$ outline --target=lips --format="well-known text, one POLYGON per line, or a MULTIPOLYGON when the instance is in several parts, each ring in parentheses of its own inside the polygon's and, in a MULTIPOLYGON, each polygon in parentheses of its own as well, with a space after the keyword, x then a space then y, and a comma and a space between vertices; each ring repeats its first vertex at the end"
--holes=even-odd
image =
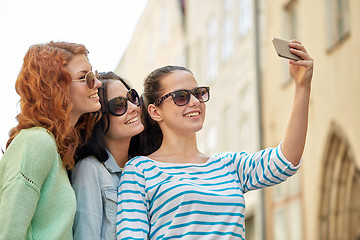
POLYGON ((99 98, 98 94, 96 91, 95 93, 89 96, 88 98, 93 99, 99 98))
POLYGON ((192 118, 192 117, 196 117, 200 116, 200 112, 198 111, 191 111, 193 112, 186 113, 184 116, 192 118))
POLYGON ((126 124, 131 124, 138 121, 139 119, 139 117, 137 116, 133 118, 132 118, 129 120, 124 123, 126 124))

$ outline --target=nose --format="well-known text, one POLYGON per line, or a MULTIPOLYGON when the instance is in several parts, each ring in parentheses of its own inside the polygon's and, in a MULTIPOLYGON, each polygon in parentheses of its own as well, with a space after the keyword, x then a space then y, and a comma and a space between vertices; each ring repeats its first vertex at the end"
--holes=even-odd
POLYGON ((195 106, 200 104, 199 98, 198 100, 193 94, 190 94, 190 97, 189 106, 194 106, 195 104, 195 106))
POLYGON ((95 85, 94 89, 99 89, 97 88, 101 87, 102 84, 100 80, 96 78, 95 79, 95 85))
POLYGON ((134 111, 139 111, 140 108, 138 108, 140 107, 134 104, 128 100, 127 102, 128 104, 128 110, 126 110, 130 113, 134 111))

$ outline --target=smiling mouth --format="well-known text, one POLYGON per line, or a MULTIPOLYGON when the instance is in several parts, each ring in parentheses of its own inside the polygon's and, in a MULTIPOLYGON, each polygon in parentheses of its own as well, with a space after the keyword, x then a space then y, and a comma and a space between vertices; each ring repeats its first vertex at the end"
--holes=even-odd
POLYGON ((190 117, 197 117, 201 114, 198 112, 191 112, 186 114, 183 116, 190 117))
POLYGON ((125 122, 125 124, 131 124, 139 120, 139 117, 137 116, 125 122))
POLYGON ((90 99, 94 99, 99 97, 98 94, 99 93, 95 93, 89 96, 90 99))

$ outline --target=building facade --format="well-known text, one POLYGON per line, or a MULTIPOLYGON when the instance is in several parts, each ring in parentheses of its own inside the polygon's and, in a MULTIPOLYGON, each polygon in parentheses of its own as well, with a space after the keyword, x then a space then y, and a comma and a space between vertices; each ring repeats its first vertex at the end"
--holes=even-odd
POLYGON ((300 172, 288 181, 275 187, 266 190, 267 215, 267 239, 285 240, 304 239, 308 240, 349 239, 360 239, 360 203, 359 199, 360 189, 360 112, 357 104, 360 100, 358 92, 360 88, 360 56, 354 53, 360 52, 360 14, 356 13, 360 6, 360 2, 356 0, 331 0, 321 1, 299 0, 275 0, 266 6, 266 43, 264 47, 264 67, 262 84, 264 145, 273 145, 282 138, 292 99, 293 85, 288 76, 287 61, 277 57, 271 42, 272 36, 287 39, 295 38, 300 40, 314 59, 314 71, 311 96, 308 134, 300 172))
POLYGON ((144 79, 150 72, 165 65, 186 65, 186 38, 184 26, 184 16, 181 1, 175 0, 149 0, 143 12, 135 29, 129 45, 115 70, 115 72, 127 79, 138 92, 142 92, 144 79))

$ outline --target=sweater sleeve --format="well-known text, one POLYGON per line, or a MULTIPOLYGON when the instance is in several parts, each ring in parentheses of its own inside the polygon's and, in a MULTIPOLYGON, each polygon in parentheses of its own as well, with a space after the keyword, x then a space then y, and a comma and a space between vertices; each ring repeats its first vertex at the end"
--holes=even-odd
POLYGON ((73 229, 74 233, 74 239, 101 239, 101 232, 103 216, 103 207, 101 193, 101 188, 98 173, 94 164, 90 159, 84 159, 77 163, 74 170, 72 174, 72 186, 75 192, 77 201, 77 209, 75 217, 73 229))
POLYGON ((281 150, 281 143, 275 148, 268 148, 264 150, 258 152, 254 154, 243 153, 235 153, 233 157, 232 157, 235 168, 238 174, 239 180, 242 188, 244 192, 248 191, 262 188, 275 185, 280 183, 284 181, 289 177, 295 174, 299 168, 300 164, 294 168, 293 164, 286 159, 281 150))
POLYGON ((56 157, 57 149, 55 142, 51 135, 44 130, 39 129, 37 130, 23 130, 18 134, 5 152, 0 162, 0 171, 1 175, 0 180, 0 227, 1 225, 0 239, 25 239, 27 232, 31 231, 31 221, 37 206, 42 186, 46 178, 50 171, 53 161, 56 157))
POLYGON ((116 225, 117 239, 137 239, 148 239, 149 229, 149 225, 147 205, 146 197, 145 192, 145 177, 142 172, 139 168, 132 164, 126 164, 121 177, 120 184, 118 190, 118 205, 117 210, 116 225))

